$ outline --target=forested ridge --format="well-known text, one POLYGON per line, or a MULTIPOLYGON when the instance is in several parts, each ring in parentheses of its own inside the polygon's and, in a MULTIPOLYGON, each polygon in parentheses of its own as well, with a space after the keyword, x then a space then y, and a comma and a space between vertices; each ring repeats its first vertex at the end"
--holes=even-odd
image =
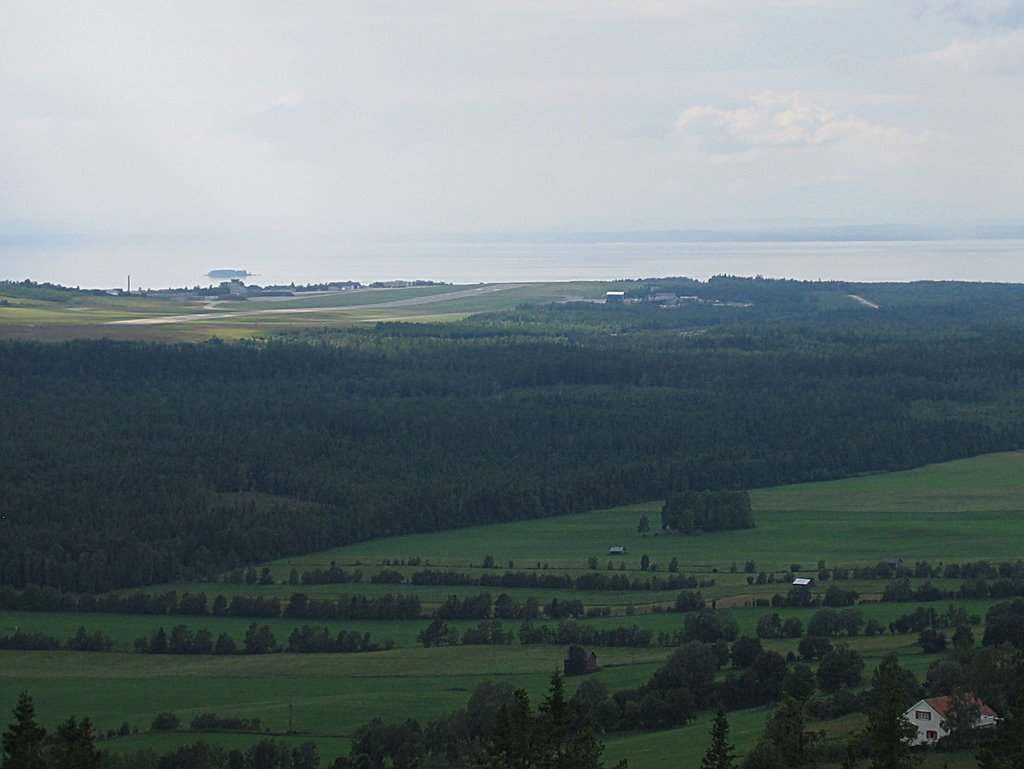
POLYGON ((39 584, 86 592, 205 576, 244 564, 380 536, 574 512, 690 490, 737 489, 902 468, 1024 445, 1024 286, 971 284, 862 285, 720 278, 703 283, 680 280, 647 281, 630 290, 631 297, 666 291, 705 299, 669 309, 650 304, 527 307, 446 324, 383 324, 373 329, 309 332, 262 342, 171 344, 89 341, 0 344, 0 528, 0 581, 10 585, 39 584), (869 297, 879 310, 848 301, 848 293, 869 297))

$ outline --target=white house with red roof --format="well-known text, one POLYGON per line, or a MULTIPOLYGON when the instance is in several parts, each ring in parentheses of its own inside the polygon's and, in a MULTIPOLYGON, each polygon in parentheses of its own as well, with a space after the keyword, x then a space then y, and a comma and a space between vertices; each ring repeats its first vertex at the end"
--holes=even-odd
MULTIPOLYGON (((917 745, 934 743, 950 734, 947 715, 951 699, 948 695, 921 700, 904 712, 904 718, 917 728, 916 737, 911 740, 911 744, 917 745)), ((974 725, 976 729, 994 727, 999 717, 987 704, 972 695, 967 696, 978 707, 978 717, 974 725)))

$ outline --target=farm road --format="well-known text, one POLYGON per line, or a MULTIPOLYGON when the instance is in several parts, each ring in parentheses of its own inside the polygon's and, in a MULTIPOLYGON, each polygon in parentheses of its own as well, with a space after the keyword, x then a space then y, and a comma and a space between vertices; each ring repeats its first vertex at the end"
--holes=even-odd
POLYGON ((489 285, 476 288, 431 295, 413 297, 370 304, 338 306, 310 307, 199 313, 185 315, 163 316, 113 321, 108 322, 109 325, 155 325, 207 320, 215 320, 265 315, 334 312, 344 312, 416 306, 479 296, 529 285, 525 283, 506 283, 489 285))

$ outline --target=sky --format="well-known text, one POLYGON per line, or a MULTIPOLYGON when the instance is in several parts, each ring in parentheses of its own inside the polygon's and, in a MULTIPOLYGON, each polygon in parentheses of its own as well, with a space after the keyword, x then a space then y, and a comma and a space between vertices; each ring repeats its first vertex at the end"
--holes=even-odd
POLYGON ((318 2, 256 0, 47 2, 5 0, 0 35, 0 240, 195 241, 290 238, 403 237, 426 233, 556 232, 865 224, 1019 224, 1024 222, 1024 0, 390 0, 318 2))

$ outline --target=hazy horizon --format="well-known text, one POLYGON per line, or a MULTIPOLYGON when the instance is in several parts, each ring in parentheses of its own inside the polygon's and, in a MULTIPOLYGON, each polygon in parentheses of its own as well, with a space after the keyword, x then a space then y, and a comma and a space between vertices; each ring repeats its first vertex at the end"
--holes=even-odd
POLYGON ((367 241, 329 244, 195 245, 141 246, 128 244, 61 247, 38 248, 6 251, 4 279, 57 283, 80 288, 125 288, 130 274, 133 289, 189 288, 220 283, 206 274, 213 269, 249 270, 248 285, 301 285, 340 281, 432 280, 458 284, 528 282, 633 280, 677 276, 703 280, 721 274, 805 280, 834 280, 863 283, 949 280, 1024 284, 1024 239, 954 240, 738 241, 606 240, 438 240, 395 242, 367 241))
POLYGON ((749 240, 770 240, 773 232, 884 229, 868 240, 914 231, 953 239, 985 232, 1024 236, 1024 0, 733 0, 533 0, 380 2, 164 4, 123 0, 92 6, 61 0, 41 6, 17 0, 6 5, 0 40, 0 276, 9 277, 23 258, 44 272, 55 250, 81 244, 113 274, 127 271, 113 254, 133 245, 165 254, 170 246, 240 250, 292 243, 298 248, 368 241, 578 238, 580 233, 749 233, 749 240))

